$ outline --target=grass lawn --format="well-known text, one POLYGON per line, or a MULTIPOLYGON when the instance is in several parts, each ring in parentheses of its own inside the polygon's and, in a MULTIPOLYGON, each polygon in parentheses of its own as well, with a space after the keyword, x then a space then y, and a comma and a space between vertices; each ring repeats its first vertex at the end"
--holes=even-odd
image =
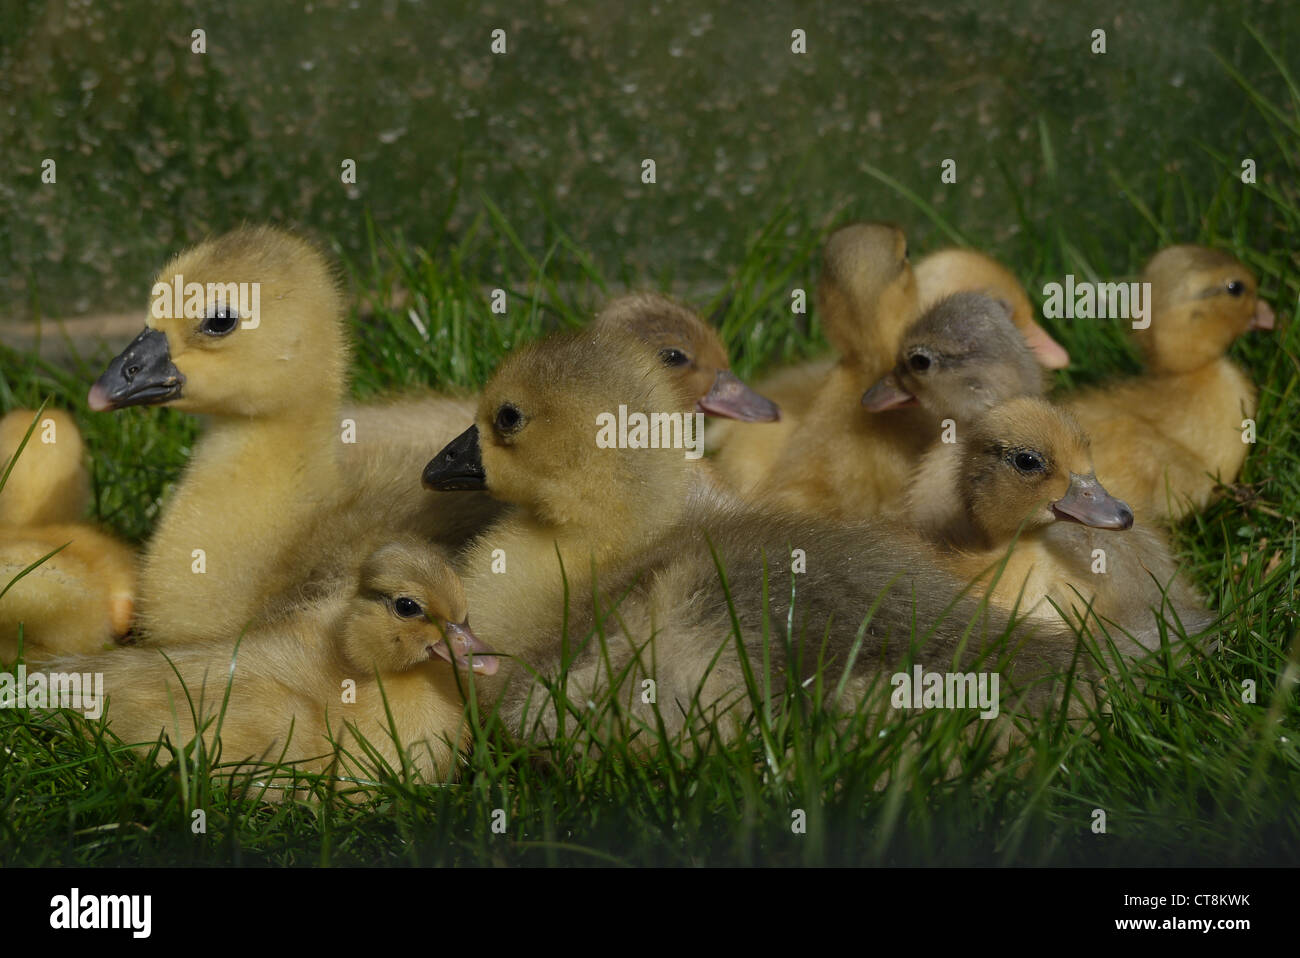
MULTIPOLYGON (((910 197, 917 229, 989 249, 1012 265, 1034 297, 1068 272, 1090 279, 1132 276, 1161 244, 1192 241, 1229 249, 1256 271, 1281 328, 1243 338, 1233 349, 1261 387, 1257 438, 1239 482, 1215 506, 1177 526, 1174 542, 1192 577, 1224 618, 1220 650, 1115 691, 1109 712, 1084 728, 1045 722, 1007 756, 995 754, 985 736, 966 734, 973 715, 928 713, 895 720, 886 733, 865 719, 846 727, 803 710, 797 692, 781 717, 757 719, 741 742, 687 752, 669 749, 646 761, 615 745, 596 757, 577 754, 580 741, 545 751, 514 743, 489 721, 479 727, 454 785, 409 787, 394 779, 349 802, 321 787, 314 802, 257 803, 189 756, 162 767, 135 755, 93 726, 89 741, 69 731, 84 721, 74 714, 0 710, 0 857, 4 864, 1006 864, 1294 863, 1300 847, 1300 725, 1296 515, 1300 514, 1300 336, 1296 325, 1300 280, 1300 89, 1275 60, 1287 96, 1269 100, 1241 81, 1259 182, 1242 184, 1240 158, 1206 150, 1194 160, 1196 177, 1178 170, 1140 195, 1113 181, 1130 202, 1105 233, 1073 231, 1070 204, 1052 202, 1060 145, 1045 125, 1036 144, 1045 180, 1018 200, 1019 230, 998 244, 976 223, 950 223, 921 197, 910 197), (196 808, 206 815, 206 832, 191 829, 196 808), (1092 830, 1098 808, 1105 812, 1105 834, 1092 830), (798 809, 806 815, 806 831, 791 829, 798 809)), ((356 302, 354 392, 362 398, 397 389, 479 385, 510 348, 554 329, 583 322, 602 299, 643 276, 632 262, 608 272, 543 209, 545 243, 526 243, 488 194, 472 195, 477 217, 422 247, 392 230, 369 227, 365 256, 335 246, 356 302), (506 316, 489 312, 489 292, 499 286, 509 292, 506 316)), ((158 515, 160 498, 188 458, 198 424, 184 415, 152 408, 90 415, 84 397, 108 353, 87 356, 71 371, 5 349, 0 355, 0 409, 51 403, 75 411, 94 457, 95 516, 129 540, 144 541, 158 515)), ((791 290, 812 290, 826 209, 807 209, 793 190, 711 291, 691 303, 720 324, 740 375, 752 375, 825 348, 815 321, 791 315, 791 290)), ((1058 378, 1063 389, 1138 369, 1118 323, 1047 320, 1076 363, 1058 378)), ((892 202, 906 189, 874 166, 867 190, 892 202)), ((843 200, 869 216, 873 195, 859 190, 843 200)), ((136 282, 143 303, 149 275, 136 282)))

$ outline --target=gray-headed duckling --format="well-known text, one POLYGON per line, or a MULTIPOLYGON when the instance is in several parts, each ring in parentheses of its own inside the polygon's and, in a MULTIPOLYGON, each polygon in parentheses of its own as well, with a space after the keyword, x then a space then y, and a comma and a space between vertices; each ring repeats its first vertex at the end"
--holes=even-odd
POLYGON ((1011 310, 1011 320, 1038 362, 1047 369, 1063 368, 1069 364, 1069 354, 1036 321, 1036 312, 1021 283, 1009 269, 992 257, 971 249, 950 248, 928 254, 916 264, 915 273, 923 308, 947 296, 964 291, 982 292, 1008 304, 1011 310))

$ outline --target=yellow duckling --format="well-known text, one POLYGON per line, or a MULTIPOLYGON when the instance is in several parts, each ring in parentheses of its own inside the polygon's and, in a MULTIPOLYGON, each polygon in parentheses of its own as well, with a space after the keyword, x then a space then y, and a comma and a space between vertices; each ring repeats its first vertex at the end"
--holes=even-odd
POLYGON ((58 409, 43 410, 20 459, 12 459, 38 414, 34 410, 14 409, 0 419, 0 475, 13 464, 0 497, 0 525, 17 526, 35 526, 79 521, 86 513, 90 500, 90 480, 84 461, 84 443, 75 421, 69 413, 58 409))
POLYGON ((779 420, 780 412, 776 404, 753 390, 731 372, 726 348, 717 332, 691 310, 657 293, 635 293, 616 298, 604 307, 594 321, 597 327, 607 327, 631 335, 655 351, 663 366, 670 371, 688 405, 707 415, 749 423, 767 423, 779 420))
MULTIPOLYGON (((937 566, 920 540, 893 526, 769 513, 712 489, 678 447, 632 440, 635 417, 669 413, 682 402, 652 352, 623 338, 588 331, 531 345, 505 359, 484 391, 476 424, 428 463, 423 482, 433 490, 485 489, 513 508, 475 541, 459 562, 479 634, 490 647, 513 657, 488 695, 504 694, 503 715, 516 728, 527 729, 526 714, 538 705, 540 686, 519 675, 521 664, 554 678, 566 653, 578 655, 569 674, 570 695, 578 702, 598 699, 608 680, 604 659, 593 642, 580 650, 599 612, 609 637, 613 669, 632 669, 620 697, 634 716, 650 721, 643 680, 653 680, 668 731, 681 731, 691 715, 722 715, 732 729, 749 714, 730 616, 734 608, 751 662, 762 669, 764 621, 775 631, 795 622, 801 659, 788 662, 774 637, 775 685, 812 675, 821 654, 831 687, 846 667, 864 619, 871 617, 845 689, 850 700, 908 654, 914 622, 926 623, 919 640, 928 663, 952 662, 960 647, 967 661, 1011 626, 1004 613, 976 623, 965 641, 966 625, 981 616, 973 602, 956 598, 963 584, 937 566), (622 407, 629 441, 610 443, 600 424, 622 407), (728 576, 724 592, 714 561, 715 548, 728 576)), ((1031 656, 1007 669, 1008 678, 1068 665, 1075 637, 1058 624, 1042 629, 1031 656)), ((542 721, 553 732, 555 715, 542 721)))
POLYGON ((959 576, 992 584, 992 597, 1000 606, 1051 621, 1062 609, 1078 622, 1100 620, 1113 637, 1122 641, 1117 625, 1148 650, 1159 648, 1159 618, 1180 622, 1193 635, 1213 620, 1200 596, 1180 578, 1166 542, 1150 525, 1134 526, 1133 510, 1105 490, 1093 469, 1088 437, 1071 415, 1038 397, 1021 397, 999 404, 972 422, 956 444, 936 444, 918 466, 918 473, 934 476, 924 503, 913 499, 911 517, 927 536, 945 546, 944 561, 959 576), (935 496, 938 477, 948 482, 948 496, 935 496))
MULTIPOLYGON (((789 507, 800 508, 819 498, 836 511, 844 489, 838 484, 827 490, 818 478, 786 475, 773 475, 776 463, 790 463, 787 447, 794 443, 813 453, 829 435, 841 430, 874 432, 882 426, 856 409, 861 392, 888 370, 904 329, 917 313, 917 289, 903 232, 893 224, 853 223, 834 232, 826 242, 816 295, 821 326, 838 359, 814 360, 779 372, 759 384, 758 389, 781 406, 782 418, 779 422, 717 432, 718 450, 712 462, 728 486, 745 496, 776 496, 789 507), (805 419, 814 423, 810 433, 802 428, 805 419)), ((875 502, 875 482, 868 482, 865 494, 869 502, 875 502)))
POLYGON ((451 662, 460 667, 462 683, 474 672, 490 675, 498 665, 469 630, 463 587, 442 555, 417 539, 405 537, 382 546, 363 563, 359 579, 350 590, 244 636, 237 648, 233 637, 164 649, 138 647, 57 662, 60 671, 103 674, 109 726, 122 741, 145 751, 164 734, 179 748, 195 737, 196 720, 210 755, 220 734, 220 764, 285 762, 307 772, 373 776, 377 770, 358 740, 364 738, 390 768, 402 770, 399 742, 413 771, 424 782, 454 778, 454 758, 466 732, 461 691, 451 662))
MULTIPOLYGON (((281 596, 273 605, 276 610, 307 602, 355 577, 355 569, 337 562, 338 553, 357 555, 357 543, 374 543, 378 530, 402 527, 400 513, 375 523, 375 517, 391 511, 390 502, 403 502, 412 475, 410 457, 418 457, 417 473, 432 451, 454 437, 446 431, 467 399, 432 395, 357 409, 356 413, 375 423, 383 437, 369 447, 360 442, 353 448, 362 452, 368 473, 348 475, 348 483, 364 491, 364 497, 350 496, 347 507, 334 510, 315 523, 284 560, 287 566, 298 570, 307 587, 281 596)), ((725 348, 718 334, 690 309, 656 293, 634 293, 611 300, 598 314, 590 328, 594 334, 636 339, 651 350, 676 390, 673 408, 749 422, 761 422, 778 416, 774 404, 753 392, 730 371, 725 348)), ((436 510, 473 519, 467 528, 482 528, 497 511, 485 497, 473 497, 474 508, 465 508, 466 497, 458 497, 455 509, 436 510)), ((692 420, 692 438, 702 450, 703 439, 692 420)), ((474 421, 473 412, 461 418, 457 428, 463 430, 465 420, 474 421)))
POLYGON ((1062 401, 1092 435, 1097 465, 1117 493, 1130 502, 1141 517, 1178 519, 1209 504, 1219 483, 1235 481, 1249 448, 1245 420, 1254 418, 1257 408, 1257 391, 1248 374, 1225 354, 1235 339, 1250 329, 1273 329, 1274 313, 1257 295, 1257 282, 1251 271, 1231 255, 1199 246, 1169 246, 1155 255, 1144 270, 1142 281, 1151 283, 1150 327, 1132 332, 1145 357, 1146 371, 1142 376, 1069 395, 1062 401))
POLYGON ((332 272, 322 255, 306 242, 280 230, 262 227, 240 229, 183 252, 162 270, 154 287, 146 330, 116 358, 89 392, 92 410, 163 404, 207 417, 208 424, 177 487, 172 492, 143 557, 140 594, 141 623, 152 637, 172 644, 203 639, 225 639, 275 609, 284 596, 296 599, 302 590, 328 591, 334 581, 351 576, 373 538, 391 532, 414 532, 453 544, 464 540, 481 520, 471 502, 455 513, 435 514, 401 450, 349 451, 350 436, 340 413, 349 356, 341 297, 332 272), (316 556, 310 570, 293 560, 306 554, 316 556), (353 538, 356 528, 369 531, 364 542, 353 538))
POLYGON ((128 546, 81 523, 32 527, 0 527, 0 589, 9 588, 0 599, 0 660, 12 661, 17 657, 19 629, 21 625, 26 659, 31 661, 56 653, 97 651, 127 633, 132 623, 135 588, 135 555, 128 546), (60 550, 22 578, 14 581, 29 565, 56 550, 60 550))
POLYGON ((285 546, 314 513, 332 502, 341 480, 338 460, 339 406, 344 387, 348 354, 339 292, 329 266, 308 243, 278 230, 263 227, 239 229, 178 255, 157 276, 145 329, 109 366, 89 392, 89 407, 97 411, 156 403, 208 416, 208 425, 142 556, 139 615, 147 632, 171 642, 234 636, 254 617, 285 546))
POLYGON ((915 455, 919 455, 929 437, 918 438, 912 416, 878 416, 863 408, 861 400, 865 391, 890 369, 904 331, 917 316, 917 289, 907 257, 907 242, 900 228, 884 224, 860 224, 837 231, 828 241, 818 293, 828 336, 837 348, 841 358, 827 376, 806 414, 801 418, 779 454, 779 460, 753 491, 752 498, 780 508, 840 519, 877 515, 894 501, 905 484, 915 455))
POLYGON ((13 410, 0 421, 0 453, 6 457, 0 473, 12 462, 13 468, 0 494, 0 591, 0 660, 13 661, 18 654, 20 625, 26 657, 31 661, 52 654, 96 650, 127 633, 132 621, 135 590, 135 555, 127 545, 80 522, 89 500, 89 477, 83 460, 84 444, 74 419, 62 410, 47 410, 39 417, 31 410, 13 410), (23 576, 24 570, 49 553, 57 553, 23 576), (21 454, 17 452, 29 427, 35 427, 21 454))
POLYGON ((995 259, 975 250, 953 248, 934 252, 922 258, 914 268, 922 306, 926 307, 951 294, 966 291, 983 292, 1008 304, 1011 309, 1011 318, 1038 362, 1048 369, 1065 368, 1069 363, 1069 354, 1036 322, 1036 312, 1019 280, 1002 264, 995 259))

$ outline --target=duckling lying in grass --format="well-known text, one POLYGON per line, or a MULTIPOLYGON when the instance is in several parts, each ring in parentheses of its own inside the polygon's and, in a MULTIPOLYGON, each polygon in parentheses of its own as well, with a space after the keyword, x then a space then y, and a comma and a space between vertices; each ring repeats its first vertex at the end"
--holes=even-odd
POLYGON ((463 700, 452 663, 462 671, 459 682, 467 681, 470 671, 491 675, 498 663, 469 631, 463 587, 444 557, 414 537, 388 543, 369 556, 353 589, 244 636, 241 640, 204 641, 167 649, 139 647, 57 662, 60 670, 103 674, 109 727, 124 742, 145 751, 164 734, 178 748, 193 740, 197 724, 210 756, 220 735, 220 764, 292 763, 301 771, 366 776, 377 774, 376 757, 393 770, 408 767, 425 782, 454 778, 454 756, 464 736, 463 700))
POLYGON ((65 411, 53 408, 41 410, 40 418, 35 410, 13 409, 0 420, 0 475, 9 470, 0 499, 0 525, 27 527, 76 522, 84 517, 90 502, 90 479, 85 463, 84 443, 74 417, 65 411), (13 459, 21 444, 22 456, 13 459))
POLYGON ((1088 437, 1069 413, 1035 397, 1021 397, 996 405, 963 430, 955 444, 936 444, 918 466, 918 474, 932 477, 923 509, 914 499, 913 518, 929 537, 945 546, 944 561, 958 576, 991 584, 993 600, 1002 606, 1051 621, 1061 609, 1076 621, 1099 620, 1118 643, 1128 642, 1116 625, 1148 650, 1159 649, 1162 618, 1172 627, 1179 623, 1189 637, 1203 630, 1214 619, 1199 595, 1180 577, 1166 541, 1149 523, 1135 526, 1132 509, 1106 492, 1093 469, 1088 437), (939 496, 938 482, 948 482, 947 495, 939 496))
MULTIPOLYGON (((770 654, 775 687, 809 678, 824 662, 828 689, 848 670, 843 695, 848 703, 912 652, 931 667, 974 662, 986 649, 995 668, 1001 637, 1013 629, 1005 613, 982 618, 974 602, 957 597, 963 584, 937 566, 922 543, 898 527, 776 514, 745 505, 711 488, 681 451, 668 445, 603 447, 597 440, 597 416, 617 407, 648 415, 681 409, 678 394, 645 346, 612 335, 589 332, 536 343, 507 357, 484 390, 476 424, 429 463, 423 481, 434 490, 486 489, 513 508, 473 543, 460 563, 479 633, 493 649, 511 654, 550 679, 561 675, 567 655, 578 654, 566 672, 572 701, 599 700, 612 675, 627 674, 617 697, 636 718, 654 723, 643 680, 654 680, 661 717, 671 735, 698 717, 720 716, 732 731, 752 713, 733 629, 733 611, 749 662, 759 673, 770 654), (609 636, 608 660, 592 641, 576 650, 600 618, 609 636), (715 551, 726 573, 725 588, 714 561, 715 551), (795 651, 786 653, 787 627, 795 651)), ((1021 680, 1069 665, 1076 637, 1058 623, 1040 628, 1029 653, 1004 668, 1009 680, 1021 680)), ((506 720, 520 729, 541 686, 515 680, 503 704, 506 720)), ((549 712, 542 719, 551 732, 557 717, 549 712)), ((518 661, 500 679, 521 671, 518 661)))
POLYGON ((13 661, 18 655, 20 626, 26 658, 33 660, 52 654, 94 651, 127 633, 132 619, 136 585, 135 554, 127 545, 79 521, 89 502, 89 477, 83 460, 84 444, 73 417, 59 410, 34 411, 14 409, 0 421, 0 474, 13 465, 0 491, 0 640, 0 660, 13 661), (30 571, 24 571, 50 553, 56 553, 30 571))
POLYGON ((1065 404, 1091 434, 1098 468, 1118 494, 1130 501, 1140 518, 1179 518, 1208 506, 1219 484, 1236 480, 1248 450, 1244 421, 1256 417, 1257 392, 1247 373, 1225 354, 1235 339, 1250 329, 1273 329, 1275 315, 1267 303, 1258 298, 1256 278, 1249 269, 1229 254, 1196 246, 1173 246, 1156 253, 1141 276, 1152 287, 1150 327, 1132 332, 1145 357, 1147 369, 1141 376, 1064 397, 1065 404))
POLYGON ((180 254, 158 274, 146 330, 115 359, 89 392, 89 406, 96 411, 159 403, 206 416, 208 424, 178 485, 173 489, 143 557, 140 591, 141 624, 152 639, 172 644, 205 639, 225 640, 306 590, 327 591, 352 576, 370 544, 387 534, 414 532, 432 540, 458 544, 496 510, 485 497, 465 501, 458 510, 439 512, 419 488, 406 456, 373 451, 347 458, 340 406, 345 389, 349 353, 341 298, 332 272, 323 257, 305 241, 276 229, 261 227, 237 230, 180 254), (295 561, 305 554, 314 556, 309 569, 295 561), (367 529, 370 535, 358 544, 357 529, 367 529))
POLYGON ((1011 309, 1011 319, 1038 362, 1047 369, 1065 368, 1069 363, 1069 354, 1036 322, 1036 312, 1019 280, 1000 262, 975 250, 952 248, 934 252, 922 258, 915 267, 915 275, 923 308, 927 308, 939 300, 955 293, 967 291, 982 292, 1006 303, 1011 309))

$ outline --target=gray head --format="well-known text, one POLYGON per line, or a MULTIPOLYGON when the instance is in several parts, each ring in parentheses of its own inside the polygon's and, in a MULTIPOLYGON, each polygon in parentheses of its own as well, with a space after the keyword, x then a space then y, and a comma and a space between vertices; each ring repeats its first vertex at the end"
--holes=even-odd
POLYGON ((917 404, 935 416, 961 418, 973 416, 997 403, 1020 396, 1041 396, 1044 387, 1042 370, 1011 320, 1012 309, 1007 303, 978 292, 960 292, 934 303, 905 333, 893 369, 863 396, 863 405, 874 413, 917 404))

